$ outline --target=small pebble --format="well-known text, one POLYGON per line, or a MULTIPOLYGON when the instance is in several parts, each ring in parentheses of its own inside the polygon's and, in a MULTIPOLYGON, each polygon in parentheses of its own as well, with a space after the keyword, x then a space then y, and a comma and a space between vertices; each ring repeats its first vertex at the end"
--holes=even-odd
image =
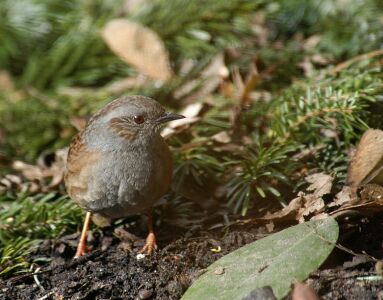
POLYGON ((138 254, 137 254, 136 258, 137 260, 141 260, 145 258, 146 257, 145 254, 140 253, 138 254))
POLYGON ((144 289, 140 289, 142 290, 139 290, 138 295, 138 299, 142 300, 150 298, 152 295, 153 294, 151 290, 144 289))

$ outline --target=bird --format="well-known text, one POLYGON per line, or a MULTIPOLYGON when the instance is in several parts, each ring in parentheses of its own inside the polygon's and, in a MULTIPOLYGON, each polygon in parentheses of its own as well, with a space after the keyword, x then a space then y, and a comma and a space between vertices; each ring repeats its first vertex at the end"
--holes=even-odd
POLYGON ((64 178, 66 190, 70 198, 86 212, 85 220, 75 256, 76 259, 86 253, 86 237, 92 214, 96 214, 110 219, 121 218, 129 215, 142 214, 148 215, 148 234, 144 247, 139 252, 150 255, 157 247, 154 231, 151 211, 152 207, 168 190, 171 184, 173 167, 171 152, 167 144, 160 134, 161 129, 165 123, 185 117, 181 115, 167 111, 155 100, 148 97, 138 96, 123 96, 109 103, 91 117, 84 128, 73 139, 69 147, 64 178))

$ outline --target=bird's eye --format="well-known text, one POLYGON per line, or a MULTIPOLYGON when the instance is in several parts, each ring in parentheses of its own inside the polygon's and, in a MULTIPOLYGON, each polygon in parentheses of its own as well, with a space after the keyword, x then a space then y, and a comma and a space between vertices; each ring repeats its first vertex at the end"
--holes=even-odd
POLYGON ((142 124, 145 120, 145 118, 141 115, 135 115, 133 118, 134 122, 138 124, 142 124))

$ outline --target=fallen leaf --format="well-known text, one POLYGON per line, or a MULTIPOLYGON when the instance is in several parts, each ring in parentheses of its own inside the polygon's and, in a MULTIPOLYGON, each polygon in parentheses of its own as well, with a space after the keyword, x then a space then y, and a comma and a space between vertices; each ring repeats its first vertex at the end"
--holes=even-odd
POLYGON ((226 144, 231 142, 231 138, 227 131, 222 131, 216 134, 211 137, 212 140, 219 143, 226 144))
POLYGON ((32 192, 42 191, 45 192, 53 189, 63 182, 65 170, 68 148, 64 148, 56 151, 53 156, 53 160, 47 163, 48 157, 52 157, 49 155, 40 157, 36 165, 28 164, 22 161, 17 161, 13 162, 12 167, 16 170, 21 172, 22 174, 31 184, 28 190, 32 192))
POLYGON ((317 173, 305 177, 305 180, 311 185, 306 189, 314 193, 309 193, 299 192, 296 198, 291 201, 288 205, 281 210, 271 214, 267 214, 262 220, 271 220, 275 222, 291 221, 296 220, 302 223, 307 219, 322 218, 326 217, 328 215, 324 212, 325 208, 325 203, 322 196, 331 192, 333 177, 324 173, 317 173))
POLYGON ((9 73, 10 72, 8 72, 4 70, 0 70, 0 91, 9 92, 13 92, 14 90, 14 85, 11 77, 9 73))
POLYGON ((358 187, 363 184, 372 183, 383 185, 383 130, 369 129, 363 135, 358 146, 355 154, 351 161, 349 166, 347 180, 348 184, 351 188, 353 193, 355 193, 358 187))
POLYGON ((305 51, 311 51, 315 50, 316 46, 317 46, 321 39, 321 36, 319 35, 312 35, 303 42, 303 47, 305 51))
POLYGON ((333 202, 328 205, 328 207, 341 206, 352 201, 351 187, 347 186, 344 186, 340 192, 336 194, 335 199, 333 202))
POLYGON ((347 261, 343 263, 343 268, 346 269, 353 268, 361 264, 368 263, 366 262, 370 262, 373 260, 367 255, 363 254, 359 254, 354 256, 353 255, 352 261, 347 261))
POLYGON ((2 192, 10 190, 14 188, 17 189, 21 190, 23 185, 22 184, 22 180, 19 176, 11 174, 7 174, 2 178, 0 178, 0 192, 2 192))
MULTIPOLYGON (((177 99, 185 98, 182 100, 189 103, 194 100, 201 98, 209 94, 215 90, 223 81, 223 80, 229 76, 229 71, 224 62, 224 57, 223 52, 215 56, 207 67, 200 73, 199 78, 187 82, 174 92, 174 97, 177 99)), ((191 65, 186 68, 191 70, 191 65)))
POLYGON ((314 195, 317 197, 320 197, 331 192, 333 177, 322 172, 323 173, 316 173, 305 177, 306 181, 311 184, 307 189, 309 191, 314 191, 314 195))
POLYGON ((314 194, 305 194, 302 196, 304 200, 304 205, 299 211, 297 217, 299 222, 301 223, 308 219, 314 218, 317 214, 318 215, 323 212, 324 208, 325 208, 325 204, 322 198, 314 194))
POLYGON ((133 22, 126 19, 115 19, 108 22, 102 30, 102 37, 110 49, 123 60, 136 68, 139 72, 152 78, 164 81, 169 80, 172 76, 169 59, 169 55, 165 47, 163 42, 156 32, 138 23, 133 22))
POLYGON ((314 194, 306 194, 303 192, 299 192, 296 198, 295 198, 285 207, 279 211, 275 212, 271 214, 267 214, 259 220, 270 220, 275 223, 280 222, 293 221, 297 221, 300 223, 305 222, 306 219, 315 219, 316 215, 318 219, 324 218, 328 215, 324 213, 325 204, 322 198, 314 194))
POLYGON ((256 241, 240 248, 226 255, 209 266, 206 272, 197 279, 181 298, 182 300, 208 299, 242 299, 247 296, 255 289, 260 287, 271 286, 277 299, 281 299, 287 295, 291 288, 292 282, 305 279, 310 273, 319 267, 332 251, 338 238, 339 230, 337 222, 331 218, 323 220, 306 222, 289 228, 256 241), (213 272, 219 267, 225 268, 225 273, 217 277, 213 272))
POLYGON ((263 217, 260 219, 265 220, 271 220, 275 222, 279 221, 280 222, 288 221, 297 220, 297 216, 299 211, 302 207, 304 202, 304 200, 299 194, 298 197, 290 201, 288 205, 281 210, 274 213, 268 213, 263 217))
POLYGON ((300 67, 303 71, 305 75, 305 76, 309 78, 313 76, 314 74, 315 69, 309 57, 306 56, 302 62, 298 63, 298 67, 300 67))
POLYGON ((363 215, 370 215, 376 213, 383 212, 383 186, 376 184, 366 184, 362 186, 358 189, 359 198, 353 198, 350 202, 346 203, 336 210, 330 213, 333 216, 337 216, 345 214, 352 213, 356 211, 363 215))

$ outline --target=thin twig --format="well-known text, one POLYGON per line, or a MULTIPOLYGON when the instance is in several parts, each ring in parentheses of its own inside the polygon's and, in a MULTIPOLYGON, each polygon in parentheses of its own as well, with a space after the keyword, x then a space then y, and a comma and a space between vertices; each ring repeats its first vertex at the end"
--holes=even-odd
POLYGON ((38 278, 38 272, 39 272, 41 268, 39 266, 35 271, 34 273, 33 271, 33 277, 36 284, 42 291, 45 291, 45 289, 42 285, 39 279, 38 278))
POLYGON ((383 55, 383 49, 379 49, 371 52, 359 55, 353 58, 339 64, 330 70, 330 74, 334 76, 337 72, 338 73, 344 69, 348 68, 351 65, 359 61, 360 61, 372 58, 378 56, 383 55))

